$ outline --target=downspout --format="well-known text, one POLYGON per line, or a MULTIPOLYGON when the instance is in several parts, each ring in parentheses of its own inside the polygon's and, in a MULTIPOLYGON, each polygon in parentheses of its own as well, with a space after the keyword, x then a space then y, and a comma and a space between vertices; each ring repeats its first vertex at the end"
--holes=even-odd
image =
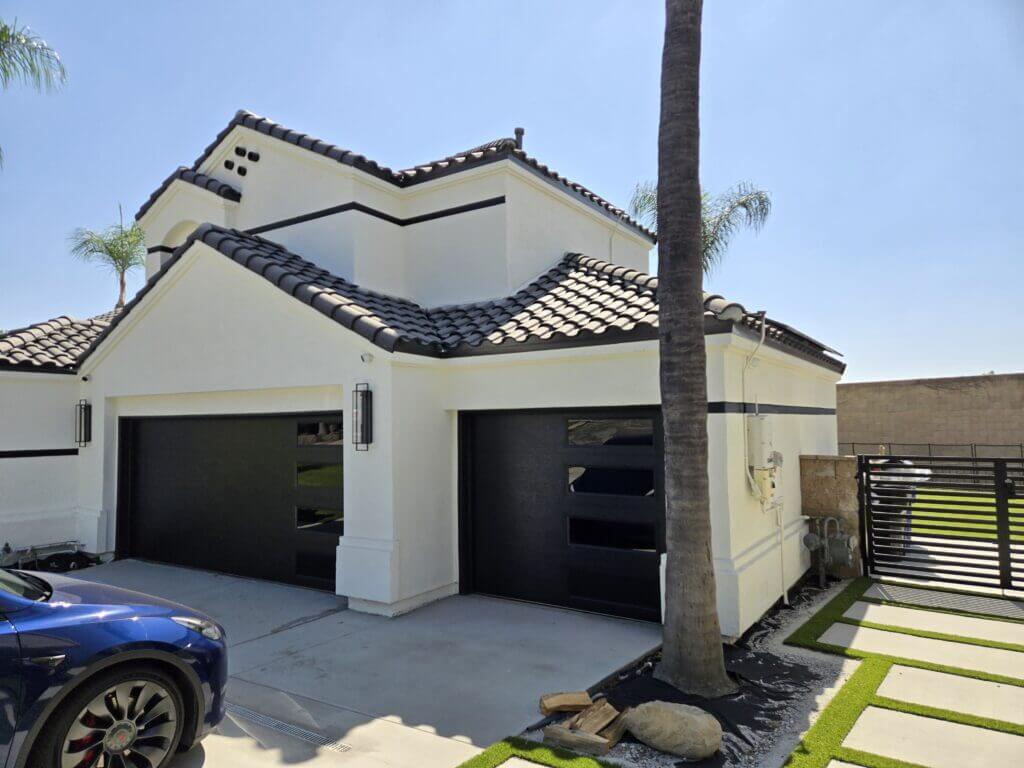
MULTIPOLYGON (((774 503, 779 546, 780 566, 780 587, 781 597, 784 605, 789 606, 788 592, 786 588, 784 542, 784 533, 782 517, 782 504, 774 503)), ((762 311, 757 314, 760 320, 760 337, 756 346, 746 358, 741 373, 741 400, 745 415, 746 391, 746 375, 749 367, 766 340, 766 312, 762 311)), ((750 470, 749 457, 749 442, 746 421, 745 417, 743 427, 744 468, 748 484, 753 494, 757 497, 762 513, 766 512, 766 500, 750 470)), ((755 396, 755 407, 754 416, 759 415, 759 404, 755 396)))

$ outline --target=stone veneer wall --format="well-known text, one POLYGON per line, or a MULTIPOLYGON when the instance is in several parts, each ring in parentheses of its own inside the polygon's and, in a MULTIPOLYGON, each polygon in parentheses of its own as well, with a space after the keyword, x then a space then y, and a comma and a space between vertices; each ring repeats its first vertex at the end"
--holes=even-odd
MULTIPOLYGON (((845 532, 860 536, 857 473, 857 459, 853 456, 833 456, 805 455, 800 457, 800 474, 802 505, 802 513, 813 518, 838 517, 841 521, 845 532)), ((838 568, 838 574, 845 577, 860 576, 862 569, 861 549, 859 545, 855 553, 855 564, 851 567, 838 568)))
POLYGON ((1024 373, 1014 374, 838 384, 837 390, 838 443, 959 444, 1013 445, 1024 443, 1024 373))

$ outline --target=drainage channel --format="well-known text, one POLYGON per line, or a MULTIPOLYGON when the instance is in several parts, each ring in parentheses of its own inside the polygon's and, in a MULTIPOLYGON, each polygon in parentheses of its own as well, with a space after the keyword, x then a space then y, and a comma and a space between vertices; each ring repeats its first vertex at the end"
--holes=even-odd
POLYGON ((343 753, 352 750, 350 746, 340 741, 333 740, 321 734, 304 729, 284 722, 239 705, 228 702, 226 706, 226 712, 234 718, 241 718, 264 728, 287 735, 313 745, 339 753, 343 753))

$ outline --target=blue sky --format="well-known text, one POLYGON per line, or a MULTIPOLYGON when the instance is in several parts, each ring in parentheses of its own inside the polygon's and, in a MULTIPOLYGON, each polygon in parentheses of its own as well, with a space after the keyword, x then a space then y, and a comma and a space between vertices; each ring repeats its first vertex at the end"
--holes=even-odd
MULTIPOLYGON (((101 227, 113 222, 120 202, 129 217, 175 166, 190 163, 238 109, 243 107, 394 166, 413 164, 526 128, 526 148, 543 162, 624 206, 637 179, 655 178, 662 5, 657 1, 605 2, 164 2, 53 2, 0 0, 0 16, 28 23, 61 52, 71 76, 67 88, 49 96, 18 88, 0 94, 0 143, 7 157, 0 178, 0 327, 11 328, 63 314, 84 317, 111 309, 117 295, 114 278, 67 255, 66 235, 77 226, 101 227)), ((1014 0, 864 0, 854 3, 783 0, 712 0, 705 7, 702 110, 702 180, 712 193, 745 179, 771 191, 775 208, 763 233, 741 235, 707 287, 796 326, 842 351, 849 364, 847 380, 1024 371, 1024 216, 1020 207, 1024 159, 1024 4, 1014 0)))

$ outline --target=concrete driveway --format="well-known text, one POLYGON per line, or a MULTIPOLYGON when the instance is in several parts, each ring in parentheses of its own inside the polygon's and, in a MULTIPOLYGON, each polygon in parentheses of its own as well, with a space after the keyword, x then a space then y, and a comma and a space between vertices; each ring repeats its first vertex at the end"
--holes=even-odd
POLYGON ((226 627, 230 650, 229 718, 204 744, 173 762, 175 768, 287 765, 418 768, 453 768, 498 739, 518 733, 539 718, 537 699, 544 692, 587 688, 606 675, 656 647, 660 640, 659 626, 479 596, 454 596, 396 619, 386 619, 347 611, 344 598, 317 591, 126 559, 80 572, 80 578, 134 589, 178 601, 211 615, 226 627))

